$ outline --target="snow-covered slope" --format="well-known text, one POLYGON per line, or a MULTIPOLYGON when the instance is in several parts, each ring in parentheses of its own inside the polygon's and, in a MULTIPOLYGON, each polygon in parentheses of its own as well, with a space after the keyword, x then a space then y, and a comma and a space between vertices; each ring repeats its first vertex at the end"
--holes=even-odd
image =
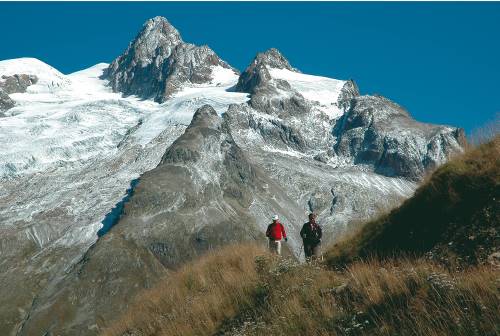
POLYGON ((212 83, 203 84, 186 87, 165 104, 158 104, 154 102, 133 97, 122 98, 121 94, 112 92, 106 81, 99 78, 108 65, 103 63, 69 75, 64 75, 48 65, 36 59, 19 59, 15 60, 0 61, 0 75, 31 74, 38 76, 39 80, 37 84, 29 87, 26 93, 16 93, 11 95, 17 105, 8 111, 7 118, 0 119, 0 143, 16 144, 3 148, 0 152, 0 177, 7 177, 21 174, 38 172, 50 168, 83 163, 90 158, 114 153, 126 134, 133 135, 141 145, 145 145, 151 141, 170 125, 175 124, 188 125, 196 108, 209 103, 221 114, 230 103, 239 103, 247 101, 246 94, 226 91, 235 84, 238 78, 231 70, 218 66, 214 67, 214 78, 212 83), (142 123, 130 134, 129 130, 140 122, 142 123))
MULTIPOLYGON (((137 150, 146 152, 160 135, 168 138, 166 142, 151 152, 159 151, 156 158, 139 169, 131 166, 129 174, 125 169, 122 183, 115 184, 112 194, 124 192, 128 184, 142 172, 154 167, 166 145, 174 140, 190 121, 196 108, 209 103, 222 115, 229 104, 246 102, 247 94, 226 91, 237 82, 237 76, 230 70, 220 67, 214 67, 215 78, 213 82, 185 88, 164 104, 132 97, 123 98, 119 93, 114 93, 100 77, 107 64, 102 64, 68 75, 63 75, 53 68, 35 59, 0 61, 0 75, 18 73, 36 74, 40 79, 35 88, 30 87, 26 93, 11 94, 17 105, 8 112, 8 117, 0 119, 0 142, 7 144, 0 152, 0 178, 4 187, 0 194, 0 214, 4 218, 3 225, 30 218, 53 207, 47 200, 57 195, 57 190, 47 194, 33 203, 29 202, 17 207, 10 194, 6 201, 8 189, 24 176, 47 175, 51 172, 57 172, 57 179, 88 169, 89 163, 104 162, 118 158, 130 147, 138 146, 137 150), (62 85, 51 85, 56 82, 62 85)), ((93 235, 99 229, 93 226, 85 237, 93 235)), ((45 237, 36 240, 48 242, 58 237, 45 237)), ((63 190, 71 188, 73 184, 82 181, 70 181, 63 190)), ((30 237, 38 236, 34 232, 30 237)), ((117 197, 108 200, 113 202, 117 197)))

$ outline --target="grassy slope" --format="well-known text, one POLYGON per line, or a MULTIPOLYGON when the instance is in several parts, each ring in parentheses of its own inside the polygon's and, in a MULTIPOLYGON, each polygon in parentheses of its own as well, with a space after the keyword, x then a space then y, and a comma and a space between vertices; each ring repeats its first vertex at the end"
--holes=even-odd
POLYGON ((420 255, 427 253, 450 265, 477 264, 482 262, 499 247, 500 198, 500 135, 492 141, 468 152, 442 166, 418 189, 413 197, 409 199, 401 206, 363 226, 361 230, 348 239, 343 240, 331 249, 327 255, 327 259, 330 265, 341 265, 360 257, 367 257, 373 255, 388 256, 405 252, 409 254, 420 255))
POLYGON ((358 262, 352 264, 342 271, 334 271, 319 265, 301 265, 289 260, 274 258, 261 249, 251 246, 227 247, 186 266, 167 278, 159 285, 141 294, 130 307, 127 313, 114 322, 102 334, 107 336, 128 335, 285 335, 419 335, 423 336, 462 335, 492 336, 500 333, 500 303, 498 271, 486 266, 474 267, 464 271, 451 273, 442 267, 424 260, 394 260, 358 262))
POLYGON ((454 160, 436 171, 424 185, 403 206, 368 224, 356 235, 336 246, 328 252, 328 263, 317 265, 302 265, 290 260, 273 258, 261 248, 249 245, 227 247, 207 255, 175 272, 159 285, 139 295, 126 314, 111 323, 103 335, 324 335, 500 335, 500 281, 498 268, 479 262, 498 245, 498 209, 493 208, 498 197, 499 139, 454 160), (450 256, 460 257, 462 264, 469 262, 469 266, 456 270, 440 260, 419 257, 430 250, 449 261, 450 256), (399 254, 401 249, 413 256, 392 258, 387 255, 399 254), (345 261, 350 262, 337 270, 333 266, 345 261), (384 258, 358 258, 369 255, 377 255, 384 258))

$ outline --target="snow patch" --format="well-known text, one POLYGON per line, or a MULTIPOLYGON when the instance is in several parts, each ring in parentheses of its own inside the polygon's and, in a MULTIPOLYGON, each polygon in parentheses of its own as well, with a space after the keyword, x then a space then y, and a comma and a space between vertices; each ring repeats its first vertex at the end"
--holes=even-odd
POLYGON ((339 117, 343 112, 338 108, 337 103, 340 93, 346 82, 345 81, 318 76, 304 74, 284 69, 269 68, 269 72, 272 78, 287 81, 295 91, 299 92, 305 98, 309 100, 318 102, 320 105, 320 110, 325 113, 331 118, 339 117))
POLYGON ((261 148, 265 151, 274 153, 278 153, 284 155, 290 156, 298 158, 305 157, 307 157, 307 155, 301 152, 291 149, 286 150, 273 147, 268 145, 265 145, 261 148))
POLYGON ((239 75, 235 73, 233 69, 223 67, 219 65, 212 67, 212 83, 213 83, 217 86, 221 86, 226 87, 235 85, 238 80, 239 75))

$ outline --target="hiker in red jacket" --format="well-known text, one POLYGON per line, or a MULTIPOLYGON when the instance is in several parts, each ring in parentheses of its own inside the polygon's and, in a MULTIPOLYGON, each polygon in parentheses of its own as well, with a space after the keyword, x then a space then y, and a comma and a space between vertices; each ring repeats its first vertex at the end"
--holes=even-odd
POLYGON ((283 225, 279 221, 279 217, 276 215, 273 216, 273 221, 268 227, 266 232, 266 236, 269 240, 269 247, 270 251, 278 255, 281 255, 281 240, 283 239, 287 241, 286 233, 283 225))

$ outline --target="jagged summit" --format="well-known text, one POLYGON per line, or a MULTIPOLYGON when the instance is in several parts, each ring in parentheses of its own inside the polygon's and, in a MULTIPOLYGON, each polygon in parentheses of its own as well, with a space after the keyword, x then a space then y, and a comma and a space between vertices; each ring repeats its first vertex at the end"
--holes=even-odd
POLYGON ((210 84, 215 78, 215 74, 219 68, 230 69, 235 73, 238 72, 222 60, 207 46, 198 46, 184 42, 176 28, 174 27, 163 17, 156 17, 147 21, 137 36, 122 55, 113 61, 103 76, 110 80, 110 84, 114 91, 121 92, 126 96, 131 95, 136 95, 142 98, 153 99, 158 102, 163 102, 185 87, 195 84, 210 84))
POLYGON ((183 42, 178 30, 168 22, 168 20, 163 17, 157 16, 157 17, 147 20, 144 24, 142 29, 131 43, 129 47, 130 54, 137 63, 145 65, 149 64, 156 55, 158 48, 161 48, 162 56, 168 57, 175 46, 183 42))
POLYGON ((182 42, 182 39, 177 29, 164 17, 160 16, 155 17, 148 20, 144 23, 143 28, 139 35, 143 35, 146 33, 157 32, 161 32, 165 35, 171 38, 172 42, 177 41, 177 43, 182 42))

